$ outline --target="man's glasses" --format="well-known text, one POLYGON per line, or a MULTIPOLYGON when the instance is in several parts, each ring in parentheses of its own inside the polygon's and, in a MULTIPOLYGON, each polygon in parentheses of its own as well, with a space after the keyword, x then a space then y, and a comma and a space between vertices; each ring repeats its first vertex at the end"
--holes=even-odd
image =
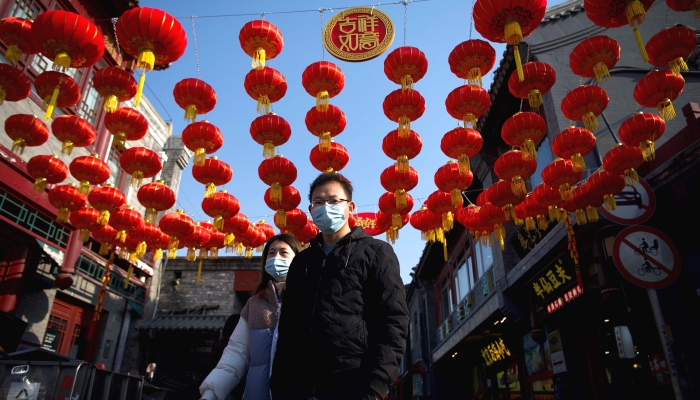
POLYGON ((316 199, 311 202, 311 206, 312 208, 316 208, 322 206, 326 204, 333 206, 337 205, 343 202, 348 202, 351 200, 341 199, 330 199, 326 200, 316 199))

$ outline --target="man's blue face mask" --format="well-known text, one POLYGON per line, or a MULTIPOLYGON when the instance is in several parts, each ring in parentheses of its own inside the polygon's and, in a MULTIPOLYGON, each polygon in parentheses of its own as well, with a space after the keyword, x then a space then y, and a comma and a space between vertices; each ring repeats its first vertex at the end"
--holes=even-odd
POLYGON ((345 213, 345 204, 341 204, 333 205, 325 204, 315 208, 311 209, 312 220, 322 233, 331 234, 338 232, 343 227, 346 222, 345 213))

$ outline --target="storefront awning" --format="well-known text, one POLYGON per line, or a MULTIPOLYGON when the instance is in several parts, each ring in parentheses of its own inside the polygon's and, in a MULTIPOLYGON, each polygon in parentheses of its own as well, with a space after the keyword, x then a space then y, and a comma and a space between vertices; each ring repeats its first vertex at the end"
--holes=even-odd
POLYGON ((160 331, 175 331, 190 330, 194 331, 205 330, 218 330, 223 329, 226 319, 229 317, 225 315, 161 315, 150 321, 137 325, 135 329, 138 331, 147 331, 151 330, 160 331))

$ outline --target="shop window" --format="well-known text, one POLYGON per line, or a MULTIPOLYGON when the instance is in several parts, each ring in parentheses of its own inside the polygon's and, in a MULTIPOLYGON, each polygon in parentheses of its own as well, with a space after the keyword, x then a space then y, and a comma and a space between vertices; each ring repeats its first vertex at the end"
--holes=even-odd
POLYGON ((441 310, 442 320, 444 320, 449 317, 449 316, 452 311, 453 304, 452 303, 452 288, 450 284, 449 274, 443 279, 441 287, 441 310))
MULTIPOLYGON (((90 69, 90 77, 88 81, 85 85, 85 89, 79 104, 78 114, 93 125, 95 124, 101 103, 101 98, 99 94, 92 84, 92 79, 94 75, 95 69, 90 69)), ((101 60, 96 67, 99 69, 107 67, 101 60)))
POLYGON ((111 148, 107 162, 110 169, 110 177, 107 182, 113 185, 118 189, 122 190, 124 180, 126 175, 120 167, 119 160, 121 152, 111 148))
POLYGON ((476 260, 476 280, 480 279, 484 274, 493 264, 493 255, 492 248, 488 246, 483 246, 481 243, 477 242, 474 247, 474 249, 476 260))
POLYGON ((467 295, 472 287, 471 282, 469 278, 469 273, 472 269, 472 262, 470 254, 465 259, 458 269, 457 274, 457 279, 458 302, 462 301, 467 295))
POLYGON ((27 0, 16 0, 16 1, 12 8, 10 15, 15 17, 24 18, 35 19, 42 10, 37 1, 27 0))
POLYGON ((542 182, 541 174, 543 169, 553 161, 553 158, 548 137, 546 135, 537 149, 537 168, 535 172, 530 179, 531 186, 530 190, 542 182))

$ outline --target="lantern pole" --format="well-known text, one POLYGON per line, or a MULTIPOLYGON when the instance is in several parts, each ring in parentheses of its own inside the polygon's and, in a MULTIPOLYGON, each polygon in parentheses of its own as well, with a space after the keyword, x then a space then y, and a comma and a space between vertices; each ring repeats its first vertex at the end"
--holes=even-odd
POLYGON ((681 400, 684 398, 683 397, 680 385, 670 342, 663 317, 656 291, 655 289, 647 289, 647 291, 660 340, 662 341, 662 346, 667 365, 670 373, 671 382, 676 399, 681 400))

